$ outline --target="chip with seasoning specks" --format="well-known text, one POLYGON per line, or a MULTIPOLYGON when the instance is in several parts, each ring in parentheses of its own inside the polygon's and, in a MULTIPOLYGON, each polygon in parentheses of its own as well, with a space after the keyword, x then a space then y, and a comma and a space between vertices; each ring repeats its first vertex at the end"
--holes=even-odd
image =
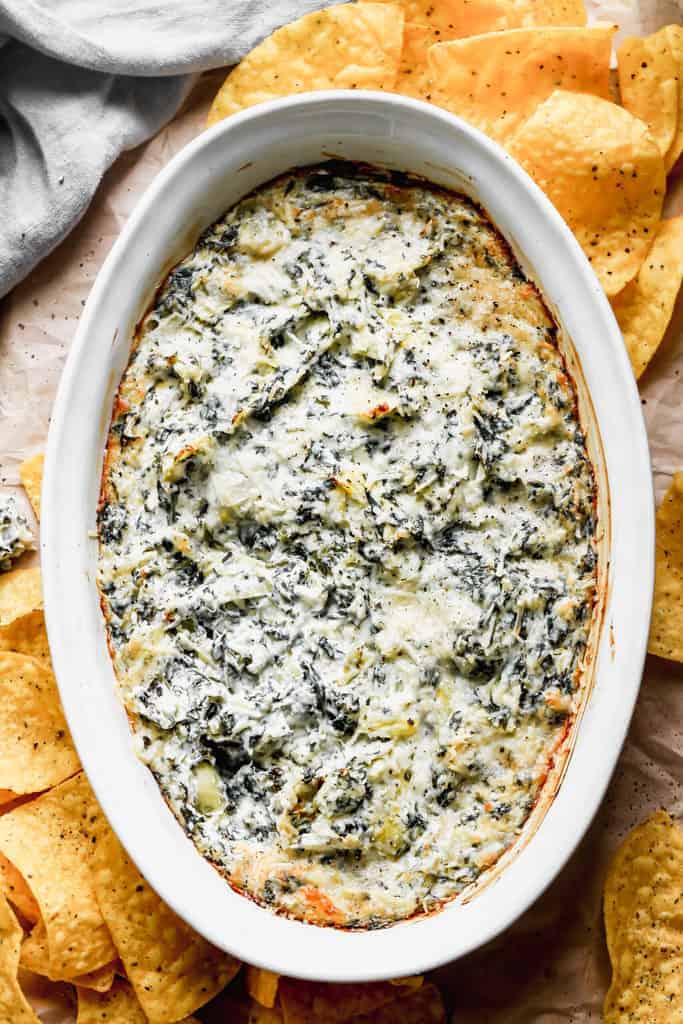
POLYGON ((435 90, 431 71, 428 64, 428 54, 430 47, 441 40, 441 33, 426 25, 407 22, 404 27, 403 46, 394 92, 426 101, 430 101, 435 90))
POLYGON ((505 29, 540 26, 582 26, 586 24, 586 11, 582 0, 479 0, 444 0, 440 3, 435 3, 431 0, 400 0, 400 5, 404 10, 406 23, 425 26, 444 40, 501 31, 505 29))
POLYGON ((83 827, 90 832, 90 868, 98 902, 130 981, 147 1017, 156 1024, 172 1024, 207 1003, 234 977, 240 966, 239 961, 213 947, 176 916, 149 886, 128 857, 91 797, 93 805, 83 827))
POLYGON ((656 547, 654 600, 648 647, 650 653, 672 660, 683 662, 683 472, 677 472, 657 511, 656 522, 656 547))
POLYGON ((214 100, 208 118, 208 125, 213 124, 245 107, 284 96, 323 89, 344 88, 391 90, 395 82, 402 48, 403 14, 399 5, 358 3, 337 5, 307 15, 279 29, 250 52, 230 74, 214 100))
POLYGON ((616 854, 608 872, 604 893, 604 914, 607 942, 612 968, 612 981, 604 1003, 604 1024, 679 1024, 683 1019, 683 913, 681 909, 683 890, 683 832, 666 812, 658 811, 630 833, 616 854))
POLYGON ((678 90, 678 112, 677 125, 673 140, 665 158, 665 165, 667 173, 671 171, 683 151, 683 25, 672 24, 665 27, 671 49, 677 64, 678 90))
POLYGON ((40 1024, 38 1017, 34 1013, 22 992, 17 978, 18 972, 22 929, 8 903, 0 896, 0 1020, 5 1024, 40 1024))
POLYGON ((67 980, 77 985, 99 992, 107 992, 112 986, 118 965, 118 960, 113 961, 87 973, 73 977, 66 977, 54 972, 50 962, 45 926, 41 918, 22 944, 20 965, 36 973, 53 981, 63 981, 67 980))
POLYGON ((253 1000, 247 1011, 246 1019, 244 1024, 283 1024, 283 1018, 281 1010, 277 1007, 265 1007, 253 1000))
POLYGON ((20 478, 37 519, 40 520, 42 479, 44 463, 44 456, 41 452, 35 454, 24 461, 19 468, 20 478))
POLYGON ((117 953, 97 903, 87 863, 87 846, 80 829, 80 819, 91 798, 89 788, 83 774, 79 774, 37 798, 0 817, 0 850, 22 874, 38 904, 45 927, 51 976, 74 977, 95 970, 117 958, 117 953))
POLYGON ((24 921, 30 924, 34 924, 39 920, 40 912, 38 905, 22 875, 11 862, 0 852, 0 896, 4 896, 20 914, 24 921))
MULTIPOLYGON (((149 1019, 145 1014, 131 986, 124 979, 117 979, 108 992, 102 994, 77 986, 78 1011, 77 1024, 148 1024, 149 1019)), ((195 1018, 186 1017, 178 1024, 198 1024, 195 1018)))
POLYGON ((47 668, 51 668, 51 661, 43 610, 35 610, 23 615, 0 627, 0 651, 7 651, 24 654, 35 658, 47 668))
POLYGON ((628 37, 622 41, 617 53, 620 92, 622 104, 633 115, 646 123, 663 156, 667 154, 676 133, 678 118, 678 77, 680 68, 671 46, 671 39, 666 27, 648 37, 628 37))
POLYGON ((665 188, 664 166, 660 151, 642 122, 617 105, 599 97, 556 90, 517 131, 508 144, 508 149, 547 194, 578 239, 606 293, 613 296, 635 277, 653 241, 660 218, 665 188))
POLYGON ((0 787, 19 795, 40 792, 61 782, 79 770, 79 761, 62 712, 55 680, 52 672, 36 660, 27 656, 6 651, 0 653, 0 703, 3 712, 0 716, 0 787))
POLYGON ((106 993, 98 993, 86 988, 77 987, 77 1024, 147 1024, 148 1020, 131 986, 125 980, 117 979, 106 993))
POLYGON ((557 27, 553 28, 518 29, 441 43, 430 48, 428 58, 432 79, 439 85, 433 100, 498 141, 505 141, 556 89, 591 94, 607 99, 609 95, 609 67, 614 26, 603 25, 590 28, 557 27))
POLYGON ((640 377, 657 351, 667 329, 683 279, 683 216, 662 221, 657 229, 653 244, 635 279, 611 300, 614 312, 623 334, 636 377, 640 377))
MULTIPOLYGON (((375 1013, 387 1004, 395 1004, 400 997, 414 994, 416 981, 411 980, 403 986, 385 982, 358 984, 312 983, 284 977, 280 984, 280 1000, 285 1024, 307 1024, 319 1021, 335 1024, 375 1013)), ((407 1001, 400 1000, 401 1019, 407 1001)))
POLYGON ((28 569, 15 569, 0 576, 0 651, 9 651, 26 654, 36 658, 47 667, 51 668, 51 663, 42 605, 42 579, 39 567, 32 567, 28 569))
POLYGON ((26 569, 15 569, 0 575, 0 630, 12 623, 24 615, 35 610, 42 609, 42 582, 40 570, 37 566, 26 569))

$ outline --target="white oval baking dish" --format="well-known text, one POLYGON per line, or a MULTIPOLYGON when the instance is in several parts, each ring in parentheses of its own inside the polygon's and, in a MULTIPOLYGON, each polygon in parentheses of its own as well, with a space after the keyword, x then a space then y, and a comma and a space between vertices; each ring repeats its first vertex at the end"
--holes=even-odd
POLYGON ((434 107, 394 95, 334 92, 300 96, 250 109, 206 131, 172 160, 145 193, 102 267, 86 305, 59 387, 48 442, 43 493, 42 555, 45 607, 52 655, 64 708, 85 770, 111 824, 143 874, 174 910, 213 943, 248 961, 284 974, 319 980, 360 981, 417 973, 463 955, 500 933, 538 897, 571 855, 596 811, 618 758, 638 693, 648 633, 653 575, 653 503, 647 441, 632 371, 611 309, 575 238, 543 194, 502 149, 466 124, 434 107), (128 720, 116 695, 95 582, 97 543, 93 536, 103 454, 114 394, 128 358, 131 333, 169 266, 190 249, 201 230, 244 194, 288 168, 318 162, 332 156, 394 166, 469 194, 484 206, 541 290, 571 342, 565 350, 580 388, 582 412, 600 481, 603 570, 604 625, 596 642, 592 688, 574 735, 574 753, 562 760, 522 838, 472 899, 453 901, 436 914, 372 932, 343 932, 277 917, 234 891, 195 849, 164 803, 153 777, 134 756, 128 720))

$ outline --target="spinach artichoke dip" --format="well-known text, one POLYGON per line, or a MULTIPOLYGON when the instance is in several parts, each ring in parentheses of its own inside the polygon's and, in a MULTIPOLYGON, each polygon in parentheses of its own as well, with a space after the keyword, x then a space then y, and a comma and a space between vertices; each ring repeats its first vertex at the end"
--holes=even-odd
POLYGON ((232 886, 275 911, 320 924, 370 929, 434 909, 472 884, 515 841, 537 800, 581 698, 582 663, 591 627, 596 587, 595 484, 570 378, 557 345, 557 326, 490 221, 469 199, 419 180, 354 164, 331 163, 286 174, 244 198, 213 225, 168 276, 140 325, 114 407, 99 512, 99 583, 115 670, 139 751, 187 834, 232 886))
POLYGON ((28 521, 19 508, 13 496, 0 497, 0 573, 10 569, 14 560, 18 559, 25 552, 34 548, 32 535, 28 521))

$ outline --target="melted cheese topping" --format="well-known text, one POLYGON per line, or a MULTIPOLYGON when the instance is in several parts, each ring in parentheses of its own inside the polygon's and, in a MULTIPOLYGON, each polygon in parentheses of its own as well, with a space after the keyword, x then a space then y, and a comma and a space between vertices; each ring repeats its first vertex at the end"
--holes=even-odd
POLYGON ((552 755, 575 708, 596 580, 593 475, 551 317, 487 218, 467 199, 420 182, 347 164, 289 174, 241 201, 203 235, 193 252, 172 271, 143 323, 115 406, 100 514, 100 585, 122 697, 135 723, 139 750, 193 841, 235 886, 280 912, 323 923, 369 928, 428 910, 466 888, 516 839, 538 796, 552 755))

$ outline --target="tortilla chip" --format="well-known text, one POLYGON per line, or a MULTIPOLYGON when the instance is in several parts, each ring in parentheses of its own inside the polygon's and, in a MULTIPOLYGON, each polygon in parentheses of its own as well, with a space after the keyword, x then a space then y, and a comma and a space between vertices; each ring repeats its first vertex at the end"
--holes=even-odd
POLYGON ((46 929, 50 975, 57 977, 73 978, 97 969, 117 958, 117 953, 97 904, 87 863, 87 843, 80 831, 81 815, 89 813, 94 801, 83 772, 0 818, 0 850, 22 874, 37 902, 46 929))
POLYGON ((294 94, 333 88, 391 90, 396 80, 402 45, 403 17, 401 8, 395 4, 357 3, 336 5, 307 15, 284 26, 268 37, 246 56, 229 75, 217 95, 210 110, 207 123, 211 125, 240 110, 258 103, 294 94))
POLYGON ((51 660, 43 612, 36 610, 21 616, 9 623, 0 627, 0 651, 10 651, 27 655, 35 658, 47 668, 51 669, 51 660))
POLYGON ((607 294, 615 295, 636 275, 652 243, 660 217, 665 187, 665 178, 662 157, 644 124, 617 105, 597 97, 558 90, 516 132, 507 148, 547 194, 576 236, 607 294))
POLYGON ((148 1018, 156 1024, 170 1024, 191 1013, 214 997, 236 974, 240 966, 239 961, 213 947, 176 916, 145 881, 107 824, 99 810, 83 825, 90 836, 92 878, 102 913, 109 927, 127 975, 148 1018))
POLYGON ((279 974, 263 969, 247 965, 246 970, 246 988, 250 996, 263 1007, 272 1008, 275 1004, 280 978, 279 974))
POLYGON ((36 794, 20 795, 14 793, 8 790, 0 790, 0 815, 8 813, 16 807, 35 799, 36 794))
POLYGON ((122 973, 121 962, 117 959, 89 973, 70 979, 73 983, 85 989, 88 989, 98 993, 106 993, 110 991, 116 977, 117 973, 122 973))
POLYGON ((0 895, 0 1021, 15 1024, 40 1024, 38 1017, 34 1014, 22 992, 17 979, 22 934, 22 929, 7 902, 0 895))
POLYGON ((46 932, 44 922, 40 919, 22 945, 20 959, 21 966, 53 981, 69 981, 80 986, 92 989, 99 992, 107 992, 112 986, 119 962, 115 960, 91 972, 75 977, 66 978, 53 972, 50 963, 46 932))
POLYGON ((354 1018, 352 1024, 411 1024, 446 1024, 446 1012, 440 992, 436 986, 430 984, 414 991, 399 1002, 390 1003, 372 1013, 354 1018))
POLYGON ((670 47, 677 64, 678 86, 678 114, 676 131, 670 147, 665 157, 665 166, 667 173, 673 168, 683 151, 683 25, 670 25, 665 28, 668 38, 670 47))
MULTIPOLYGON (((390 982, 377 982, 362 984, 348 984, 308 982, 284 977, 279 984, 280 1002, 285 1024, 313 1024, 318 1021, 324 1021, 329 1024, 346 1021, 365 1015, 373 1014, 387 1004, 395 1004, 398 997, 406 996, 415 990, 412 983, 403 987, 394 985, 390 982)), ((403 1010, 407 1000, 401 997, 400 1014, 391 1020, 403 1020, 403 1010)))
MULTIPOLYGON (((462 27, 468 23, 463 8, 470 5, 463 4, 461 0, 441 0, 437 4, 431 0, 378 0, 378 3, 388 3, 402 10, 405 22, 425 28, 430 36, 435 36, 434 40, 458 38, 462 35, 473 34, 462 27)), ((474 2, 471 18, 472 23, 476 25, 478 13, 481 8, 481 16, 486 22, 492 16, 488 13, 492 7, 483 0, 482 4, 474 2)))
POLYGON ((557 89, 609 98, 609 67, 614 26, 602 25, 589 28, 558 27, 554 28, 518 29, 437 44, 429 50, 429 66, 433 80, 438 83, 438 90, 434 92, 434 101, 498 141, 506 141, 525 120, 557 89))
MULTIPOLYGON (((244 1024, 283 1024, 283 1017, 281 1011, 278 1007, 266 1007, 255 1001, 251 1001, 246 1016, 244 1020, 244 1024)), ((226 1019, 232 1020, 232 1017, 226 1019)))
POLYGON ((652 136, 658 144, 663 157, 667 154, 675 136, 678 120, 678 83, 679 66, 672 50, 667 30, 663 28, 652 35, 644 37, 628 37, 623 40, 617 51, 619 83, 622 105, 634 116, 646 123, 652 136))
POLYGON ((27 569, 15 569, 0 575, 0 628, 10 624, 23 615, 43 607, 41 574, 38 566, 27 569))
POLYGON ((118 978, 107 993, 102 994, 77 986, 78 1011, 76 1024, 147 1024, 147 1019, 133 990, 127 982, 118 978))
POLYGON ((38 659, 50 668, 51 664, 43 612, 42 587, 42 579, 39 566, 28 569, 15 569, 0 576, 0 651, 6 650, 27 654, 38 659))
POLYGON ((431 46, 441 40, 441 34, 428 26, 406 22, 404 29, 403 45, 398 73, 394 89, 396 93, 427 101, 431 101, 434 90, 433 76, 428 63, 428 52, 431 46))
POLYGON ((657 229, 653 244, 635 279, 610 301, 623 335, 636 377, 640 377, 656 352, 669 324, 683 277, 683 216, 662 221, 657 229))
POLYGON ((14 794, 37 793, 59 783, 79 770, 80 764, 62 712, 54 675, 36 660, 27 656, 3 651, 0 656, 0 784, 3 789, 11 790, 14 794))
POLYGON ((19 475, 32 507, 37 519, 40 520, 41 502, 41 494, 44 459, 44 454, 41 452, 33 455, 22 463, 19 468, 19 475))
POLYGON ((423 975, 416 975, 414 976, 406 976, 389 980, 390 984, 403 989, 417 990, 423 986, 424 980, 423 975))
POLYGON ((581 0, 575 3, 570 0, 542 5, 534 0, 528 3, 514 0, 470 0, 464 3, 460 0, 449 4, 424 3, 419 0, 404 0, 405 22, 400 65, 394 91, 398 93, 427 101, 437 102, 434 73, 429 64, 428 51, 432 45, 471 36, 537 26, 583 26, 586 22, 586 13, 581 0))
POLYGON ((442 0, 438 4, 432 0, 398 0, 404 12, 406 22, 426 27, 443 41, 509 29, 540 26, 584 26, 587 20, 586 11, 582 0, 494 0, 442 0))
MULTIPOLYGON (((148 1020, 131 986, 125 980, 117 979, 106 994, 99 994, 77 985, 78 1012, 76 1024, 148 1024, 148 1020)), ((178 1024, 198 1024, 195 1018, 186 1017, 178 1024)))
POLYGON ((677 472, 657 511, 656 527, 655 581, 652 617, 648 645, 649 652, 668 659, 683 662, 683 472, 677 472))
POLYGON ((40 910, 30 889, 22 875, 11 862, 0 852, 0 895, 9 901, 29 924, 35 924, 40 918, 40 910))
POLYGON ((612 968, 612 980, 604 1005, 604 1024, 668 1024, 680 1018, 680 1008, 683 1004, 683 910, 681 906, 681 892, 683 885, 683 833, 665 811, 658 811, 631 832, 617 852, 608 871, 604 893, 604 913, 607 942, 612 968))

